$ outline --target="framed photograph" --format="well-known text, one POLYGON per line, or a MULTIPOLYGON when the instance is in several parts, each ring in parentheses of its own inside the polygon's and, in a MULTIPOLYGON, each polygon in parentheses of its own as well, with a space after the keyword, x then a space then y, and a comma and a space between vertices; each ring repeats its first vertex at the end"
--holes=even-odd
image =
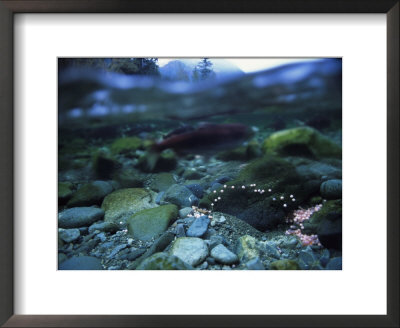
POLYGON ((0 322, 4 327, 29 326, 236 326, 295 327, 354 326, 399 327, 398 257, 399 81, 399 1, 303 2, 193 3, 150 1, 93 1, 82 3, 67 1, 0 1, 2 75, 1 80, 1 237, 0 322))

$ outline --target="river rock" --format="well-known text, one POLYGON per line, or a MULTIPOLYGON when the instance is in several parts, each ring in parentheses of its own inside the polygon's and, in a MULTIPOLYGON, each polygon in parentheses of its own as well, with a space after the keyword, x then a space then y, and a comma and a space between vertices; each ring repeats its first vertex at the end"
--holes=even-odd
POLYGON ((170 187, 166 192, 165 197, 164 195, 164 200, 173 204, 175 204, 181 207, 189 207, 193 205, 197 205, 199 201, 199 200, 189 189, 184 186, 183 186, 176 184, 170 187))
POLYGON ((207 231, 210 220, 207 216, 204 215, 197 218, 195 220, 190 226, 186 233, 187 237, 199 237, 203 236, 206 232, 207 231))
POLYGON ((87 206, 96 205, 100 205, 102 201, 105 196, 112 192, 113 188, 109 182, 99 180, 99 181, 90 182, 84 185, 75 192, 72 197, 67 204, 68 207, 87 206))
POLYGON ((342 180, 336 179, 331 179, 333 180, 328 180, 322 183, 320 187, 320 192, 322 197, 329 200, 334 199, 341 199, 342 197, 342 180))
POLYGON ((104 215, 104 211, 102 209, 91 207, 76 207, 74 208, 67 209, 59 213, 58 218, 58 224, 59 228, 69 229, 70 228, 77 228, 85 226, 88 226, 97 221, 103 219, 104 215))
POLYGON ((128 226, 128 230, 130 234, 135 238, 146 241, 151 239, 161 233, 165 231, 172 222, 176 219, 178 214, 178 210, 177 206, 172 204, 168 204, 154 208, 144 210, 134 214, 127 220, 128 226))
POLYGON ((118 224, 124 224, 129 217, 138 212, 147 209, 153 208, 157 206, 154 201, 156 195, 154 192, 146 190, 142 188, 125 188, 113 192, 106 197, 105 197, 103 202, 101 206, 105 213, 105 221, 109 221, 118 224))
POLYGON ((137 270, 192 270, 193 267, 184 262, 176 256, 165 253, 159 252, 161 253, 156 253, 151 256, 143 261, 137 268, 137 270))
POLYGON ((75 256, 59 264, 59 270, 103 270, 103 268, 101 264, 101 261, 97 258, 89 256, 75 256))
POLYGON ((80 237, 80 233, 79 229, 65 229, 59 228, 58 232, 60 237, 64 242, 69 243, 76 240, 80 237))
POLYGON ((209 253, 208 248, 206 244, 202 239, 193 237, 183 237, 175 240, 169 254, 176 256, 186 263, 192 266, 195 266, 203 262, 209 253))
POLYGON ((222 264, 225 264, 230 265, 238 262, 239 260, 238 256, 221 244, 219 244, 211 250, 211 256, 216 259, 216 261, 222 264))

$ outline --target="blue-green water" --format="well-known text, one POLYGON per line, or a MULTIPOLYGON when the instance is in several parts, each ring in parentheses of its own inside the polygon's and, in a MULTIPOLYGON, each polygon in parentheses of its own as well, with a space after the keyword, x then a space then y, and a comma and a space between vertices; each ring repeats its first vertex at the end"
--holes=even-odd
POLYGON ((161 76, 147 75, 132 75, 80 66, 59 70, 59 89, 58 172, 59 178, 59 269, 200 269, 204 270, 291 269, 341 269, 342 244, 341 189, 342 170, 341 153, 342 110, 341 59, 323 59, 312 62, 296 63, 259 72, 208 79, 199 82, 165 79, 161 76))

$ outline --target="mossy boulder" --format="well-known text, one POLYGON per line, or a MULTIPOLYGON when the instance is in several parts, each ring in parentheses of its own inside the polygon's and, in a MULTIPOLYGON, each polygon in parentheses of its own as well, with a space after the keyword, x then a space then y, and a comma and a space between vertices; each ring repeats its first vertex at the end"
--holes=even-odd
POLYGON ((113 187, 109 182, 105 181, 95 181, 85 184, 74 193, 72 197, 67 204, 68 207, 89 206, 96 205, 100 205, 105 196, 113 191, 113 187))
POLYGON ((341 158, 342 154, 342 150, 341 147, 313 128, 307 127, 298 127, 296 128, 283 130, 274 133, 264 140, 262 147, 264 152, 268 154, 292 155, 309 157, 314 158, 324 158, 326 157, 341 158))
POLYGON ((342 248, 342 200, 332 200, 324 203, 322 207, 319 211, 314 213, 309 220, 303 223, 304 227, 304 233, 309 234, 317 234, 320 241, 323 246, 330 249, 331 248, 339 250, 343 249, 342 248))
POLYGON ((63 205, 72 197, 73 193, 73 184, 70 182, 58 182, 58 203, 59 205, 63 205))
POLYGON ((111 193, 106 197, 105 197, 101 207, 105 212, 105 221, 110 221, 115 223, 125 225, 126 221, 131 215, 136 213, 145 209, 153 208, 157 206, 154 201, 156 195, 154 192, 141 188, 123 188, 115 191, 111 193))
POLYGON ((172 222, 177 218, 178 214, 178 207, 172 204, 168 204, 154 208, 143 210, 133 215, 127 220, 128 228, 129 233, 135 238, 146 241, 151 239, 161 233, 165 231, 172 222))
POLYGON ((270 264, 270 269, 273 270, 299 270, 299 266, 297 262, 298 261, 293 260, 283 259, 284 260, 279 260, 275 261, 270 264))
POLYGON ((199 202, 199 206, 209 208, 212 202, 214 205, 214 210, 233 215, 245 221, 260 231, 273 228, 279 224, 284 222, 284 218, 286 214, 295 209, 309 197, 314 190, 297 173, 293 165, 287 161, 275 156, 265 156, 249 163, 239 174, 235 180, 225 183, 226 187, 220 188, 206 196, 199 202), (253 191, 259 189, 265 191, 262 193, 253 191), (250 187, 253 183, 256 186, 250 187), (217 197, 222 197, 219 201, 217 197))
POLYGON ((184 262, 177 257, 166 253, 160 252, 153 255, 146 259, 138 266, 136 270, 193 270, 193 267, 184 262))
POLYGON ((125 138, 120 138, 115 140, 111 146, 111 152, 114 154, 125 154, 133 152, 142 147, 142 143, 143 144, 141 139, 137 137, 123 137, 125 138))
POLYGON ((115 171, 120 167, 120 165, 111 155, 104 151, 98 151, 93 154, 92 159, 92 166, 95 176, 100 179, 110 179, 115 171))

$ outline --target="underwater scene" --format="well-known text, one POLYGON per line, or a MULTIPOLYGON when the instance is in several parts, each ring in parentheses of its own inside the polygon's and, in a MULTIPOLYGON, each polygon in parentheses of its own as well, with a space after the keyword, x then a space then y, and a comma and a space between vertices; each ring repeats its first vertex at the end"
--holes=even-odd
POLYGON ((339 58, 58 58, 58 270, 342 270, 342 62, 339 58))

